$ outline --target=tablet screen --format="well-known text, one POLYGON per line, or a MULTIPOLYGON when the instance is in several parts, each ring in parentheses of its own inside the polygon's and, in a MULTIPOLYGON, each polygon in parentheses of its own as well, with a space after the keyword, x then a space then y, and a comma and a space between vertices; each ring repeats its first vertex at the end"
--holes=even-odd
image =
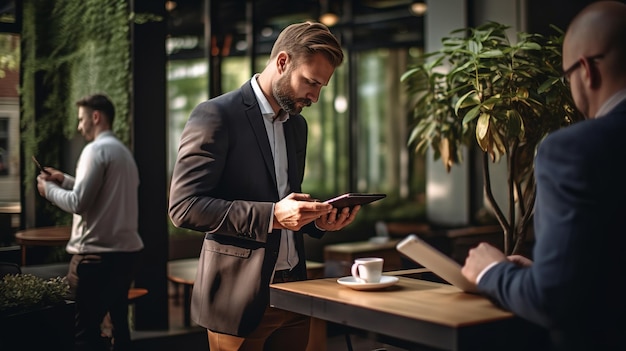
POLYGON ((384 194, 358 193, 347 193, 325 201, 325 203, 333 204, 332 205, 337 208, 352 207, 358 205, 364 205, 381 199, 387 196, 384 194))

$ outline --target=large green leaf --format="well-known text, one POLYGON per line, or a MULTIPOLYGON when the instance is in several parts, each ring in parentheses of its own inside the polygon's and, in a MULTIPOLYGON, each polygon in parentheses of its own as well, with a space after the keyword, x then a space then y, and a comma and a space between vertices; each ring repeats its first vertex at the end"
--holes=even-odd
POLYGON ((464 95, 460 97, 456 104, 454 110, 456 115, 457 114, 458 116, 458 110, 464 108, 470 107, 481 103, 475 90, 471 90, 464 95))
POLYGON ((484 51, 480 53, 479 53, 478 57, 481 58, 489 58, 500 57, 504 55, 504 53, 500 50, 495 49, 493 50, 484 51))
POLYGON ((464 125, 467 124, 472 121, 479 115, 480 111, 481 105, 478 105, 476 106, 467 112, 463 118, 462 122, 464 125))

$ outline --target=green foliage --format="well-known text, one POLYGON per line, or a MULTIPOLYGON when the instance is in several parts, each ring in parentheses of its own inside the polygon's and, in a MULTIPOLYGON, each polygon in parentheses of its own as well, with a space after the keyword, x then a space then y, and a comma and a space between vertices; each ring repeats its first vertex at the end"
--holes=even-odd
MULTIPOLYGON (((486 193, 507 236, 514 234, 513 227, 517 224, 516 239, 522 240, 533 211, 534 197, 534 154, 539 143, 548 133, 582 119, 581 115, 576 111, 568 87, 560 81, 561 51, 563 32, 557 29, 559 35, 548 37, 520 32, 516 43, 511 43, 506 34, 507 26, 492 22, 476 28, 460 29, 452 32, 450 37, 444 38, 440 50, 426 54, 422 62, 406 72, 401 79, 415 100, 414 112, 409 143, 419 153, 423 153, 429 148, 433 148, 435 159, 441 158, 448 172, 454 163, 461 162, 461 150, 463 145, 470 145, 473 138, 484 153, 483 164, 486 193), (509 219, 505 216, 491 194, 491 186, 488 176, 488 161, 498 162, 503 155, 507 157, 509 184, 509 219), (516 223, 515 198, 522 219, 516 223)), ((505 237, 505 251, 509 251, 508 241, 505 237)))
POLYGON ((18 311, 57 304, 64 301, 69 292, 69 286, 65 277, 57 277, 46 280, 30 274, 9 274, 4 277, 0 284, 0 313, 6 314, 18 311))
MULTIPOLYGON (((131 81, 130 58, 130 16, 127 0, 85 0, 81 1, 67 0, 48 1, 38 0, 25 0, 23 4, 23 20, 22 43, 24 48, 22 66, 23 71, 21 129, 24 156, 37 155, 42 164, 56 166, 62 164, 62 146, 76 134, 77 116, 75 101, 86 95, 101 92, 106 93, 116 105, 116 116, 113 127, 115 134, 127 145, 131 145, 130 85, 131 81)), ((36 171, 35 167, 24 167, 24 185, 28 193, 35 183, 36 171)), ((66 223, 71 219, 56 207, 49 206, 44 208, 57 223, 66 223)))
POLYGON ((457 35, 468 33, 468 37, 454 36, 442 39, 443 46, 441 50, 426 54, 422 63, 406 72, 402 78, 410 94, 419 97, 414 106, 414 123, 410 141, 421 154, 430 146, 434 148, 436 158, 447 156, 443 161, 448 168, 454 163, 461 161, 459 146, 470 141, 473 134, 482 150, 488 153, 494 162, 509 151, 514 142, 527 143, 533 148, 547 133, 580 119, 580 115, 575 112, 568 87, 560 83, 560 69, 562 36, 547 38, 538 34, 518 33, 519 40, 514 44, 509 41, 505 32, 508 26, 492 22, 477 28, 461 29, 451 32, 457 35), (443 144, 449 144, 449 150, 445 150, 443 144))
MULTIPOLYGON (((43 1, 31 0, 24 3, 24 27, 22 40, 27 49, 24 55, 24 77, 30 81, 24 84, 22 93, 25 98, 22 125, 25 133, 34 132, 33 140, 27 147, 25 154, 36 154, 42 141, 61 136, 69 139, 75 135, 77 123, 75 101, 87 94, 104 92, 110 96, 116 107, 116 118, 113 130, 126 144, 130 144, 130 133, 131 117, 129 113, 130 62, 129 15, 126 0, 105 1, 89 0, 82 1, 60 0, 53 3, 43 1), (38 87, 35 82, 36 76, 41 78, 41 83, 48 92, 43 98, 34 96, 38 87), (40 114, 37 110, 39 104, 44 105, 40 114)), ((51 165, 42 154, 43 162, 51 165)), ((26 177, 27 181, 31 181, 32 177, 26 177)), ((46 155, 51 150, 46 149, 46 155)))

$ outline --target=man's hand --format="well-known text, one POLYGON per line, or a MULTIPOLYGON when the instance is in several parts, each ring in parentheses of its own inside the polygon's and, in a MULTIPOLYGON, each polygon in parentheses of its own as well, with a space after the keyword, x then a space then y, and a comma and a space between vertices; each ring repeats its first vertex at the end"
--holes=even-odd
POLYGON ((273 229, 287 229, 296 231, 305 225, 323 216, 325 216, 335 211, 332 205, 323 203, 313 199, 309 194, 296 193, 292 193, 276 203, 274 209, 274 214, 273 229))
POLYGON ((333 209, 329 214, 316 219, 315 223, 317 227, 323 230, 328 231, 334 231, 339 230, 345 227, 355 220, 355 218, 361 207, 362 206, 358 205, 350 209, 348 207, 341 209, 341 213, 338 213, 337 209, 333 209))
POLYGON ((471 282, 476 283, 477 277, 486 267, 495 262, 507 261, 506 256, 498 249, 484 242, 478 245, 477 247, 470 249, 464 265, 462 269, 462 274, 471 282))
POLYGON ((49 181, 55 182, 56 184, 61 185, 64 179, 64 174, 61 172, 51 167, 45 167, 45 170, 50 173, 40 172, 37 178, 37 188, 40 195, 45 198, 46 194, 46 182, 49 181))
POLYGON ((519 266, 524 267, 528 267, 532 265, 533 261, 530 259, 520 255, 511 255, 506 258, 510 261, 514 263, 519 266))

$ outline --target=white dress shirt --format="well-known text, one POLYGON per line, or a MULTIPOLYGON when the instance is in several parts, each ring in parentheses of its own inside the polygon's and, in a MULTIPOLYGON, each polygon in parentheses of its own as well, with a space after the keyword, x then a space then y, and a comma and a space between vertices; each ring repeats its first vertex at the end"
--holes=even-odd
MULTIPOLYGON (((279 198, 282 199, 291 193, 288 181, 288 167, 287 152, 284 134, 283 123, 290 117, 287 113, 281 110, 276 118, 269 102, 258 85, 257 79, 259 75, 255 74, 251 82, 252 87, 260 107, 274 160, 274 164, 279 195, 279 198)), ((293 230, 281 229, 281 239, 278 257, 275 270, 280 270, 291 269, 297 265, 299 260, 295 246, 293 230)), ((274 214, 272 210, 269 232, 273 230, 272 226, 274 214)))

